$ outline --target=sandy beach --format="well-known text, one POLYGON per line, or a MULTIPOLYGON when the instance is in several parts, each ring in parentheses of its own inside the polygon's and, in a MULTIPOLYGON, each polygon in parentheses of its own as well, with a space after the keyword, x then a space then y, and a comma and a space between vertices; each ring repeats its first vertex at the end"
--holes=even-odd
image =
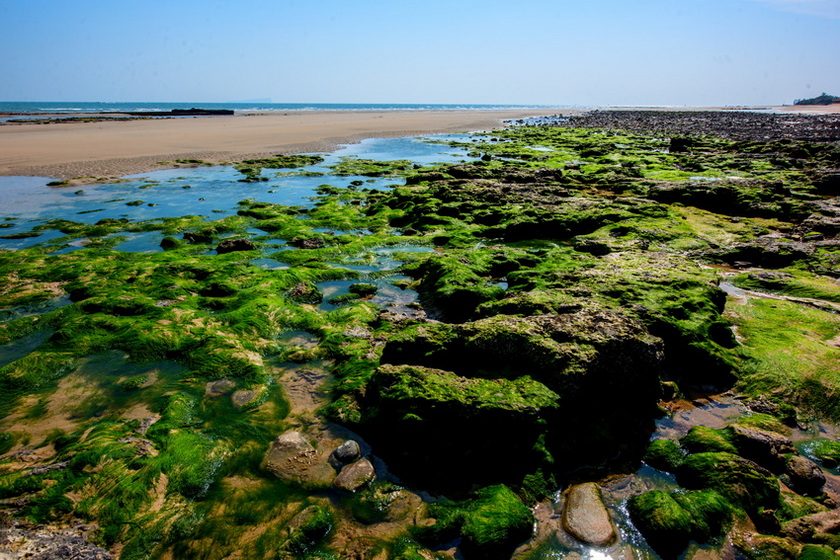
POLYGON ((371 137, 395 137, 439 133, 490 130, 503 126, 503 121, 540 115, 539 110, 472 111, 302 111, 298 112, 245 114, 227 117, 213 117, 34 124, 11 124, 0 126, 0 175, 25 175, 68 179, 82 177, 112 177, 170 167, 175 159, 197 159, 216 163, 269 155, 328 151, 340 145, 371 137))

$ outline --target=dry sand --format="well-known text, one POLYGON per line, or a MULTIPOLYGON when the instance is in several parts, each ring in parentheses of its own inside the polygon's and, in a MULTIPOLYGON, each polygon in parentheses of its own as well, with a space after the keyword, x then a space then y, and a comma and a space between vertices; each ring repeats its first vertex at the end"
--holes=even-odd
POLYGON ((65 179, 81 177, 112 177, 170 167, 175 159, 198 159, 211 162, 234 161, 268 155, 328 151, 340 145, 372 137, 394 137, 453 132, 467 132, 500 128, 505 120, 541 115, 539 110, 506 110, 502 111, 324 111, 246 114, 227 117, 212 117, 40 124, 12 124, 0 126, 0 175, 23 175, 53 177, 65 179))

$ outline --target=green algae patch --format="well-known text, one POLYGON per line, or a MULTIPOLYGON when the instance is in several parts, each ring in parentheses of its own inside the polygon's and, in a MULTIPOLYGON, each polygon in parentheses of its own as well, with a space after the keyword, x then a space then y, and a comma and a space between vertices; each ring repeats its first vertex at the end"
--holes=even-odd
POLYGON ((770 299, 751 299, 744 304, 732 304, 729 309, 733 323, 737 326, 743 345, 741 350, 746 359, 740 383, 742 390, 751 396, 780 390, 788 399, 831 419, 840 418, 840 410, 833 396, 840 385, 836 364, 840 362, 840 349, 835 342, 840 335, 840 319, 836 314, 789 301, 770 299))
POLYGON ((461 502, 437 502, 430 505, 430 514, 437 520, 433 526, 416 529, 416 536, 422 543, 430 545, 442 544, 458 536, 462 537, 461 550, 466 558, 477 558, 500 559, 509 558, 516 546, 529 537, 532 530, 533 514, 509 488, 503 485, 488 486, 478 491, 474 499, 461 502))
POLYGON ((643 460, 651 466, 658 469, 668 472, 674 472, 682 462, 685 457, 685 453, 680 448, 674 441, 665 439, 658 439, 651 442, 644 455, 643 460))
POLYGON ((374 374, 371 380, 371 387, 377 394, 382 406, 391 401, 407 404, 414 402, 427 404, 418 406, 416 416, 422 418, 424 406, 448 406, 462 408, 462 414, 469 414, 471 410, 488 408, 515 411, 538 411, 555 408, 560 397, 542 384, 527 377, 521 377, 514 380, 496 379, 464 378, 449 372, 414 366, 401 366, 383 365, 374 374))
POLYGON ((681 553, 691 541, 705 542, 722 534, 730 524, 733 511, 728 502, 715 492, 707 491, 680 492, 669 494, 663 491, 655 490, 631 498, 628 503, 628 509, 633 523, 645 537, 652 548, 665 557, 675 557, 681 553))
POLYGON ((732 454, 737 454, 737 449, 731 440, 731 435, 726 429, 715 429, 700 425, 692 427, 687 434, 680 439, 680 445, 690 453, 720 452, 724 452, 732 454))
POLYGON ((768 471, 753 462, 730 453, 720 452, 704 452, 690 455, 684 460, 677 472, 677 479, 680 484, 688 488, 701 489, 708 488, 734 500, 738 507, 744 508, 750 515, 754 515, 763 509, 777 509, 780 499, 779 481, 768 471))

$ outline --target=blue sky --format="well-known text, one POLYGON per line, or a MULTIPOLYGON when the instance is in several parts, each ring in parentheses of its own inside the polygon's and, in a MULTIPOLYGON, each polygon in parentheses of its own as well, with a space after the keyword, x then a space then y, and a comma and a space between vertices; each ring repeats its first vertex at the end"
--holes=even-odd
POLYGON ((780 104, 826 92, 840 95, 840 0, 517 0, 425 0, 421 2, 354 0, 252 0, 228 1, 0 0, 0 101, 123 101, 224 102, 268 97, 275 102, 545 104, 567 106, 632 105, 739 105, 780 104))

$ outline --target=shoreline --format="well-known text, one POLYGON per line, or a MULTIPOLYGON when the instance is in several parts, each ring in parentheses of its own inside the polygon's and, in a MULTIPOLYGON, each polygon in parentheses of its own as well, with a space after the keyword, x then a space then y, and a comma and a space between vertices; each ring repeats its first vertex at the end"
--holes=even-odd
MULTIPOLYGON (((214 165, 285 154, 325 152, 369 138, 389 138, 463 132, 487 131, 505 127, 505 122, 551 114, 576 115, 595 109, 565 109, 451 110, 328 110, 244 112, 231 116, 212 116, 55 123, 18 123, 0 126, 0 176, 30 176, 73 181, 77 184, 117 178, 122 176, 180 167, 176 160, 200 160, 214 165)), ((840 103, 827 106, 725 107, 670 107, 600 108, 604 111, 753 111, 823 115, 840 113, 840 103)))
POLYGON ((367 138, 386 138, 490 130, 504 127, 504 121, 539 116, 545 111, 523 109, 494 111, 457 110, 435 111, 309 111, 274 113, 249 113, 232 116, 59 123, 55 124, 18 124, 0 127, 0 176, 32 176, 66 179, 115 177, 177 167, 176 159, 200 160, 215 164, 285 154, 332 151, 340 145, 355 143, 367 138))

